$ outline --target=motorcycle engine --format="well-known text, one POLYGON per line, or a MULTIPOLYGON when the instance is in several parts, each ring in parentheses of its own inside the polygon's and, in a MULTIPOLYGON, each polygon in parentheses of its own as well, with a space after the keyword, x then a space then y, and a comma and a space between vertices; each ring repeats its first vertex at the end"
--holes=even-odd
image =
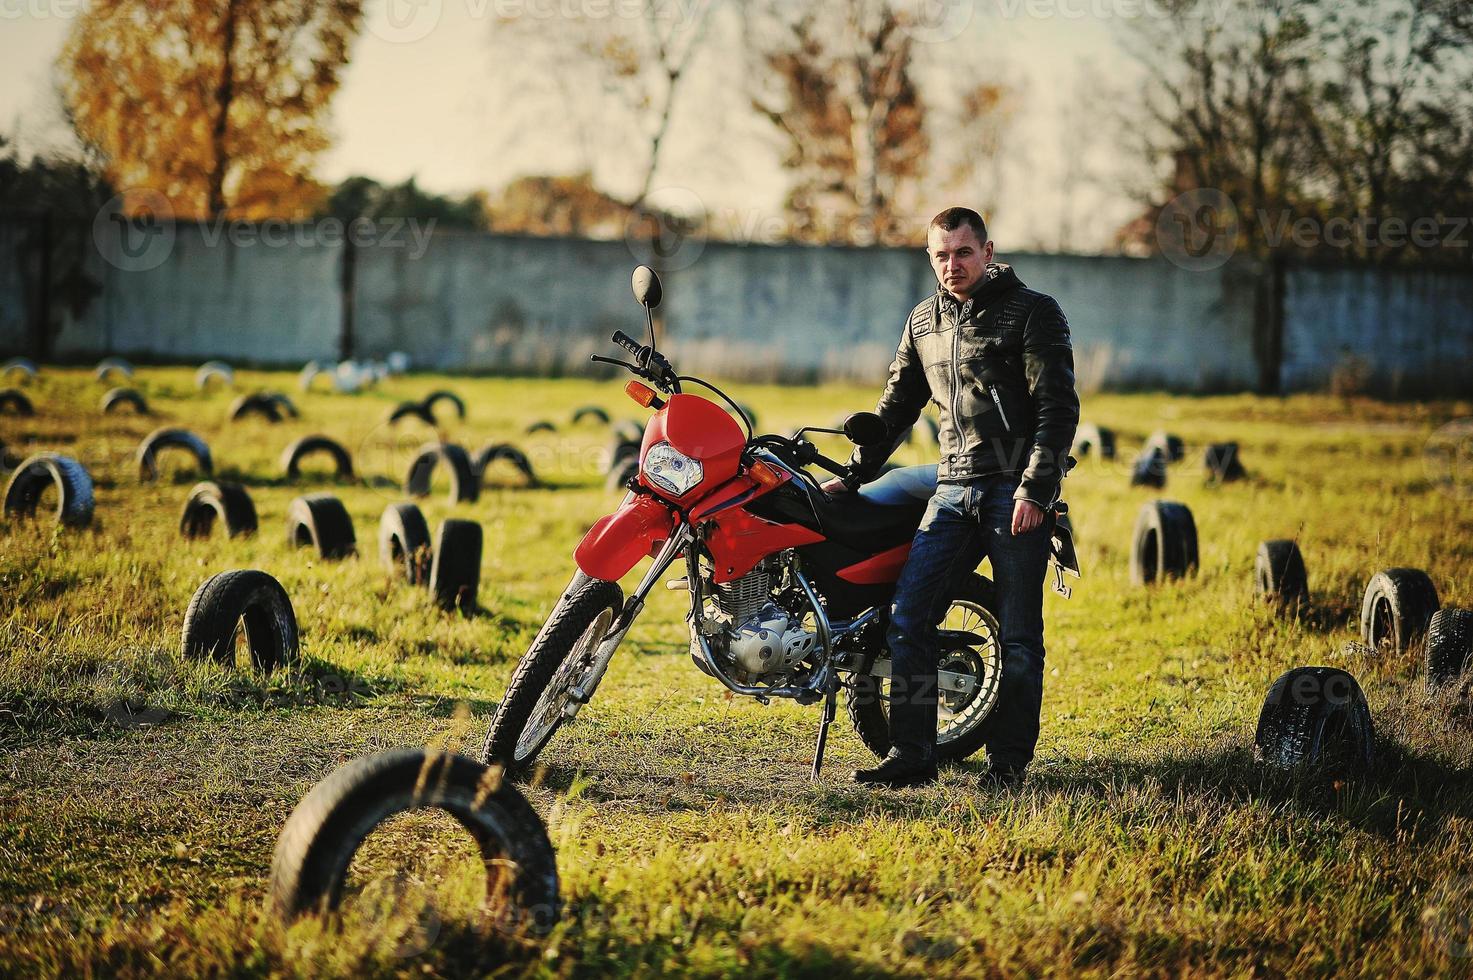
POLYGON ((707 619, 706 637, 718 654, 723 654, 738 681, 748 683, 758 678, 792 671, 814 652, 817 644, 816 632, 803 628, 803 612, 788 609, 775 600, 774 589, 782 574, 781 564, 769 558, 738 580, 722 584, 711 583, 707 592, 715 609, 716 616, 707 619))

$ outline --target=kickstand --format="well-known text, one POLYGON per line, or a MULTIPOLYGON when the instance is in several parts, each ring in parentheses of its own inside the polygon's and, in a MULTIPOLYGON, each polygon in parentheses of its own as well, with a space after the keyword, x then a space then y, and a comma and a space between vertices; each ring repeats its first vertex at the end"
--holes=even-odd
POLYGON ((811 779, 818 780, 825 751, 829 727, 835 717, 837 693, 839 685, 837 676, 833 676, 829 682, 822 712, 820 727, 817 738, 811 775, 811 779))

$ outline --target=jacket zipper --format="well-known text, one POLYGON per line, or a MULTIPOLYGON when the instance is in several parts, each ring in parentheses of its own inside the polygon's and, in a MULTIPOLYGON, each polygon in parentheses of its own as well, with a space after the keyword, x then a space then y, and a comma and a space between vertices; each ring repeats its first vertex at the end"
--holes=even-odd
MULTIPOLYGON (((960 438, 960 419, 958 407, 958 400, 960 385, 958 361, 959 348, 960 322, 959 320, 953 324, 953 346, 951 366, 952 366, 953 388, 951 403, 953 425, 958 435, 958 443, 963 442, 960 438)), ((938 318, 941 312, 938 307, 938 318)), ((961 450, 961 444, 957 448, 961 450)))
POLYGON ((1002 402, 994 384, 988 383, 986 386, 994 402, 1005 429, 1009 433, 1011 433, 1011 427, 1007 417, 1003 408, 1002 402))

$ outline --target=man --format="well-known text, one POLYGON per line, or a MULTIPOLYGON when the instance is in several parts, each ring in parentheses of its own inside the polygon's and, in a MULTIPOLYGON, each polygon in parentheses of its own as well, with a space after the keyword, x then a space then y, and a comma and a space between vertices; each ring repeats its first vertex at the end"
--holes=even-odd
POLYGON ((1054 298, 1025 287, 1010 266, 992 263, 994 247, 982 218, 973 210, 956 206, 938 214, 928 228, 928 253, 939 289, 910 312, 876 412, 886 422, 891 440, 856 450, 850 462, 858 484, 872 480, 931 399, 940 413, 938 484, 897 585, 887 635, 892 664, 890 715, 892 750, 876 768, 855 772, 856 781, 899 788, 936 779, 937 667, 936 624, 955 585, 987 556, 992 561, 1003 664, 997 704, 987 722, 989 767, 983 787, 1008 787, 1020 783, 1038 739, 1044 662, 1042 589, 1050 549, 1047 510, 1055 501, 1079 417, 1068 322, 1054 298))

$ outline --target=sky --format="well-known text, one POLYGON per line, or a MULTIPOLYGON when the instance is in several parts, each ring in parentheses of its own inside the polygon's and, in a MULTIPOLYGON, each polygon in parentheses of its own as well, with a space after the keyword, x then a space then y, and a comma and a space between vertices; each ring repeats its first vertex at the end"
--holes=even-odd
MULTIPOLYGON (((945 89, 951 63, 981 64, 1014 89, 1014 116, 995 178, 1004 191, 988 220, 1000 247, 1090 252, 1107 248, 1112 232, 1141 209, 1120 187, 1134 160, 1098 104, 1127 96, 1139 86, 1140 70, 1117 43, 1135 17, 1148 16, 1151 0, 907 0, 933 5, 933 26, 920 35, 930 83, 945 89)), ((426 190, 457 194, 499 187, 520 174, 569 172, 586 161, 567 140, 538 138, 557 122, 538 115, 548 109, 524 94, 506 98, 504 80, 516 70, 503 61, 517 54, 491 42, 499 17, 530 18, 534 30, 557 31, 562 8, 612 15, 640 0, 370 0, 369 15, 333 107, 334 146, 320 161, 319 176, 329 182, 360 173, 389 183, 415 177, 426 190)), ((785 186, 777 144, 763 122, 745 110, 737 63, 712 59, 678 101, 653 200, 693 198, 732 228, 759 227, 763 216, 778 214, 785 186)), ((53 94, 52 65, 81 6, 80 0, 0 0, 0 133, 20 133, 25 147, 66 145, 66 134, 53 94)), ((595 155, 595 177, 608 187, 630 184, 639 169, 628 153, 612 151, 595 155)), ((962 202, 923 202, 922 212, 962 202)), ((698 0, 662 0, 687 5, 698 0)))

